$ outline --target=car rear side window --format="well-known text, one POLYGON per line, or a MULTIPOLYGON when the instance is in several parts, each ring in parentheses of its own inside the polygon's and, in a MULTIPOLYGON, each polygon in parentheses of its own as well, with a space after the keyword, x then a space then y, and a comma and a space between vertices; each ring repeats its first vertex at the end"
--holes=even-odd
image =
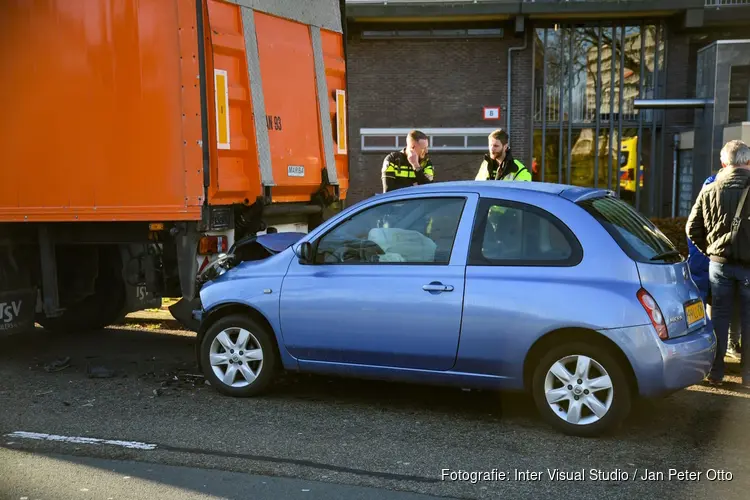
POLYGON ((581 201, 577 203, 603 225, 629 257, 636 261, 653 263, 662 262, 674 263, 682 261, 683 259, 676 247, 653 223, 625 202, 615 197, 608 196, 581 201))
POLYGON ((480 202, 478 216, 472 239, 469 261, 469 265, 478 266, 517 266, 566 267, 578 265, 582 258, 582 250, 579 242, 567 226, 551 214, 537 207, 523 203, 505 200, 485 199, 480 202))

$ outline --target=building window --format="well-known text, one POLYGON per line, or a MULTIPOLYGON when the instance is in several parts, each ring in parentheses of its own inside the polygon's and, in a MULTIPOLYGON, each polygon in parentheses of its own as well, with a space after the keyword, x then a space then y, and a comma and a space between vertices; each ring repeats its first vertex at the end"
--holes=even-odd
MULTIPOLYGON (((633 26, 629 25, 599 26, 556 26, 552 28, 539 28, 535 30, 536 65, 535 70, 534 120, 539 123, 544 119, 548 123, 570 122, 577 123, 594 123, 597 119, 607 121, 611 116, 616 121, 637 122, 639 111, 634 108, 634 100, 638 98, 642 87, 642 98, 651 100, 655 95, 658 73, 664 70, 664 33, 656 34, 660 29, 658 25, 633 26)), ((644 121, 649 122, 653 119, 650 110, 644 110, 644 121)))
POLYGON ((453 148, 460 148, 462 149, 466 147, 466 135, 452 135, 442 136, 438 135, 433 137, 433 138, 430 142, 430 146, 432 149, 453 148))
MULTIPOLYGON (((488 135, 496 128, 420 128, 429 138, 429 152, 467 152, 486 151, 488 142, 488 135)), ((366 152, 387 152, 406 147, 406 135, 413 129, 403 128, 364 128, 360 130, 361 142, 361 151, 366 152)))
POLYGON ((377 135, 373 136, 362 136, 362 150, 375 150, 379 151, 384 150, 391 150, 399 147, 397 144, 397 138, 393 136, 381 136, 377 135))
POLYGON ((662 24, 630 23, 612 23, 538 26, 534 31, 534 134, 532 140, 532 154, 535 180, 610 189, 639 210, 652 212, 659 206, 657 178, 664 148, 659 144, 658 128, 665 114, 659 110, 635 109, 635 99, 654 99, 663 94, 665 78, 666 30, 662 24))
POLYGON ((717 9, 721 7, 726 7, 743 6, 750 5, 750 0, 705 0, 705 7, 716 7, 717 9))
POLYGON ((501 28, 488 28, 486 29, 434 29, 412 30, 368 30, 362 31, 361 35, 362 39, 433 39, 438 38, 442 39, 489 38, 502 38, 505 31, 501 28))

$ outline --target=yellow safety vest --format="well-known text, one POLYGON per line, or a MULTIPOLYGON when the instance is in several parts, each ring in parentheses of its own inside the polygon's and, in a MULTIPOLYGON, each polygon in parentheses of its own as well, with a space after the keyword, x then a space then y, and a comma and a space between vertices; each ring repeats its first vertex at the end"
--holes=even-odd
MULTIPOLYGON (((531 173, 520 160, 513 159, 518 171, 509 173, 500 180, 505 181, 532 181, 532 177, 531 173)), ((475 180, 480 181, 492 180, 490 177, 488 166, 488 162, 484 160, 481 165, 475 180)))

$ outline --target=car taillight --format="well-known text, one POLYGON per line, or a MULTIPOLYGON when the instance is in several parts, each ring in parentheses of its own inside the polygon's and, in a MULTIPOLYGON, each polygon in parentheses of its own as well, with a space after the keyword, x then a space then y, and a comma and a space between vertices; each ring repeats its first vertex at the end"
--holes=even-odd
POLYGON ((226 252, 228 248, 228 239, 224 236, 204 236, 200 239, 199 246, 199 254, 206 255, 216 254, 226 252))
POLYGON ((645 289, 641 288, 637 294, 638 299, 646 311, 661 340, 668 340, 668 332, 664 317, 658 305, 655 300, 645 289))

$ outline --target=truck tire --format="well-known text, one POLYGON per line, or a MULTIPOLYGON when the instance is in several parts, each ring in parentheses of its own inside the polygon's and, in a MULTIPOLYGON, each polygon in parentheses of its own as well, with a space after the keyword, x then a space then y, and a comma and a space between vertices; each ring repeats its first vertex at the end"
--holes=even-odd
POLYGON ((41 314, 36 321, 46 329, 51 331, 68 334, 101 329, 118 321, 122 317, 126 306, 125 285, 122 275, 122 262, 116 247, 111 248, 100 247, 99 272, 95 285, 95 293, 67 308, 61 316, 48 318, 41 314))

